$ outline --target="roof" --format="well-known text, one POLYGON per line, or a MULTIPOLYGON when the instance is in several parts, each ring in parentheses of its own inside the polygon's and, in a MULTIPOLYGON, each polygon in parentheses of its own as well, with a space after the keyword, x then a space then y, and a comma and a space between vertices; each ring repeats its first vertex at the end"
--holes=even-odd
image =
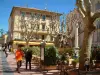
POLYGON ((52 14, 56 14, 60 16, 63 14, 59 13, 53 12, 47 10, 43 10, 35 8, 22 7, 14 6, 11 11, 10 15, 10 17, 15 9, 24 10, 36 11, 44 13, 52 14))

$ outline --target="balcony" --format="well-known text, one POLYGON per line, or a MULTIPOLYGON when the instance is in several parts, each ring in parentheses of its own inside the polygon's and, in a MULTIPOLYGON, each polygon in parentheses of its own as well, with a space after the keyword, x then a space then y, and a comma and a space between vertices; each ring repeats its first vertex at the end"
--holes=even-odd
POLYGON ((41 29, 37 31, 37 33, 42 34, 48 34, 48 30, 46 29, 41 29))
MULTIPOLYGON (((33 33, 44 34, 48 34, 48 30, 42 29, 38 29, 40 30, 34 30, 33 33)), ((21 31, 12 31, 15 32, 21 33, 21 31)))

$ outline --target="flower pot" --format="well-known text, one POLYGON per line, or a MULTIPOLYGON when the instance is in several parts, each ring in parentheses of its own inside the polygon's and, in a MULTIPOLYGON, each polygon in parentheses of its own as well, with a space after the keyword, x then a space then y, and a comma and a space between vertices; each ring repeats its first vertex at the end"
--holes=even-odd
POLYGON ((47 70, 55 70, 56 69, 56 65, 52 66, 44 66, 44 69, 47 70))
POLYGON ((76 64, 78 64, 76 62, 72 62, 73 68, 76 68, 76 64))

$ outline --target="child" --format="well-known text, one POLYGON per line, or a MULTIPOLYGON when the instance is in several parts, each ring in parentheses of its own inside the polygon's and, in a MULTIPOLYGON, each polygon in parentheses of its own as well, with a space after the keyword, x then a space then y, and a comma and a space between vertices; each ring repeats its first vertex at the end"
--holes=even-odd
POLYGON ((88 71, 89 71, 89 59, 88 57, 85 61, 84 66, 85 66, 85 70, 88 71))

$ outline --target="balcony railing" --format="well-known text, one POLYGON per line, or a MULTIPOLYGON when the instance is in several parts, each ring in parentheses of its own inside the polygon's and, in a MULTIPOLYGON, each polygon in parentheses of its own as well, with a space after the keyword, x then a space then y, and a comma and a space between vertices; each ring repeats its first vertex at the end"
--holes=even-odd
MULTIPOLYGON (((31 39, 30 42, 42 42, 42 38, 41 40, 39 39, 31 39)), ((20 39, 16 39, 18 38, 14 39, 14 41, 24 41, 26 40, 20 39)), ((49 41, 51 40, 45 42, 49 43, 54 43, 54 41, 49 41)))
MULTIPOLYGON (((49 31, 46 29, 36 29, 32 31, 34 32, 33 33, 41 32, 46 33, 49 31)), ((21 33, 21 30, 13 30, 13 32, 16 32, 21 33)), ((30 30, 30 32, 31 32, 31 31, 30 30)))

